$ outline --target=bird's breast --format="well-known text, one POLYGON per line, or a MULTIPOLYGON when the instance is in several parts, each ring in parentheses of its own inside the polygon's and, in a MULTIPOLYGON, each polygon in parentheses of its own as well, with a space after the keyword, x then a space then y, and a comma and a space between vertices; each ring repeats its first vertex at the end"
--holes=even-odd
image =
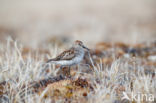
POLYGON ((74 61, 76 65, 77 64, 82 61, 83 57, 84 57, 84 53, 83 52, 78 54, 77 54, 73 60, 73 63, 74 61))

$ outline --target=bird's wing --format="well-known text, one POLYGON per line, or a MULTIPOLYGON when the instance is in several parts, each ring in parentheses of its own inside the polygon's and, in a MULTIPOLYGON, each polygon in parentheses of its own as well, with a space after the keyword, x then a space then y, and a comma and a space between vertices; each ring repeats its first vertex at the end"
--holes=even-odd
POLYGON ((63 60, 70 60, 75 57, 74 49, 72 48, 70 49, 65 51, 59 55, 55 58, 53 59, 54 61, 63 60))

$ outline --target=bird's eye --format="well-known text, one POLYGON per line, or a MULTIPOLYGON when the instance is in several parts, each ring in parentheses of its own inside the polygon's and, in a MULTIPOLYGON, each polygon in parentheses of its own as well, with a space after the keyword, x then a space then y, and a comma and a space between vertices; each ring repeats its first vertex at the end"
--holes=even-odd
POLYGON ((83 45, 82 44, 80 41, 79 45, 83 45))

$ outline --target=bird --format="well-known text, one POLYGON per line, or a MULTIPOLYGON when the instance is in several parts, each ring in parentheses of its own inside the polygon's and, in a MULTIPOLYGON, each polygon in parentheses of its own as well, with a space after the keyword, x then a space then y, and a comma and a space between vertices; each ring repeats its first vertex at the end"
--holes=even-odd
POLYGON ((78 40, 76 40, 73 44, 71 48, 67 50, 66 50, 54 58, 48 60, 46 63, 50 63, 58 65, 61 65, 61 67, 68 66, 70 66, 78 64, 83 60, 85 53, 90 51, 90 49, 89 49, 85 46, 84 45, 82 41, 78 40))

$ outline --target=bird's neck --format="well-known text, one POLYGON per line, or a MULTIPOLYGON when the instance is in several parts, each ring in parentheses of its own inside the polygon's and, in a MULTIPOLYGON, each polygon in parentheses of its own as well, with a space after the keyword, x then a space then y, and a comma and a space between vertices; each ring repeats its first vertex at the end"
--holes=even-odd
POLYGON ((75 50, 77 54, 81 54, 84 55, 85 51, 81 48, 75 48, 75 50))

